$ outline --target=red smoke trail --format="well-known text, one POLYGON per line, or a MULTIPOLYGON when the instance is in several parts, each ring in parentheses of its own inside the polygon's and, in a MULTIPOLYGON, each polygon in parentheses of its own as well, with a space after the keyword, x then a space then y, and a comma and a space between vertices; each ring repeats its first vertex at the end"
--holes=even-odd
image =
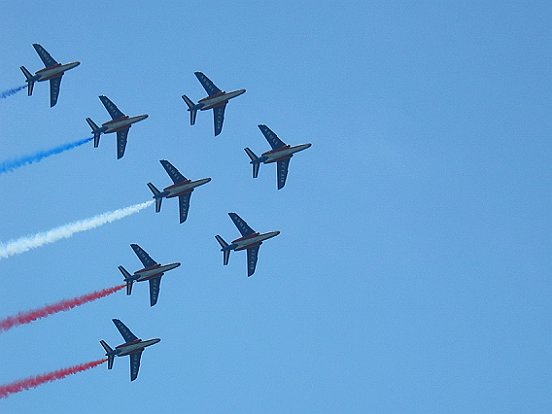
POLYGON ((0 398, 6 398, 11 394, 37 387, 45 383, 65 378, 66 376, 78 373, 95 367, 107 361, 105 358, 98 360, 78 365, 41 375, 17 381, 10 384, 2 385, 0 387, 0 398))
POLYGON ((6 331, 16 326, 29 323, 37 319, 46 317, 57 312, 66 311, 81 305, 112 294, 124 288, 127 285, 121 285, 105 289, 75 298, 66 300, 34 310, 20 313, 16 315, 0 320, 0 332, 6 331))

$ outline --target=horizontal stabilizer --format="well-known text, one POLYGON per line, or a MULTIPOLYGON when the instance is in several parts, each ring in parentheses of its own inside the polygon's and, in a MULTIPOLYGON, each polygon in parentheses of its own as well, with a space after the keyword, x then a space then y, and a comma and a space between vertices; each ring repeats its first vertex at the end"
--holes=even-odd
POLYGON ((218 242, 221 246, 221 250, 223 253, 223 264, 226 265, 228 264, 231 250, 228 248, 229 246, 220 235, 216 235, 215 237, 218 242))
POLYGON ((108 356, 108 369, 112 369, 114 361, 114 355, 112 355, 113 350, 104 340, 100 340, 100 343, 106 352, 106 356, 108 356))
POLYGON ((126 283, 126 289, 127 295, 131 295, 132 288, 134 280, 133 281, 132 277, 128 271, 122 266, 118 266, 118 268, 123 275, 126 283))
POLYGON ((31 73, 23 66, 20 67, 20 68, 26 78, 28 92, 28 96, 32 95, 35 79, 31 73))
POLYGON ((253 178, 257 178, 258 176, 260 166, 261 162, 259 158, 260 157, 255 156, 257 155, 248 147, 244 149, 247 154, 250 158, 251 159, 251 163, 253 166, 253 178))
POLYGON ((193 101, 185 95, 182 95, 183 100, 185 101, 188 107, 188 111, 190 112, 190 125, 194 125, 196 120, 197 108, 193 101))
POLYGON ((147 183, 148 188, 152 191, 155 200, 155 204, 156 212, 160 212, 161 208, 162 200, 163 198, 160 191, 151 183, 147 183))
POLYGON ((96 149, 99 145, 101 131, 99 127, 95 124, 91 118, 86 118, 86 120, 92 130, 92 132, 94 135, 94 146, 96 149))

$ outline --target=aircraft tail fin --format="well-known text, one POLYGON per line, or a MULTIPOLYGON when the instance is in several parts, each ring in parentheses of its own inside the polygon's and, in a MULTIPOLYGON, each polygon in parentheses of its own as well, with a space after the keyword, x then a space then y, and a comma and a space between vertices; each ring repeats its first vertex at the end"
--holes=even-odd
POLYGON ((28 96, 32 95, 35 79, 31 73, 23 66, 20 67, 20 68, 26 78, 28 92, 28 96))
POLYGON ((132 288, 134 281, 132 277, 128 271, 122 266, 118 266, 118 268, 123 275, 126 283, 126 289, 127 295, 131 295, 132 288))
POLYGON ((247 154, 250 158, 251 159, 251 163, 253 166, 253 178, 257 178, 258 176, 260 166, 261 162, 259 158, 260 157, 255 156, 257 155, 248 147, 244 149, 247 154))
POLYGON ((192 100, 185 95, 182 95, 183 100, 185 101, 188 107, 188 111, 190 112, 190 125, 194 125, 198 108, 197 107, 192 100))
POLYGON ((95 148, 99 146, 100 137, 101 131, 99 127, 90 119, 92 118, 86 118, 87 123, 88 123, 92 130, 92 132, 94 135, 94 146, 95 148))
POLYGON ((223 264, 226 265, 228 264, 231 250, 228 248, 229 246, 227 242, 219 235, 216 235, 215 237, 221 247, 221 251, 223 252, 223 264))
POLYGON ((152 192, 154 197, 155 201, 156 212, 160 212, 163 197, 161 192, 151 183, 147 183, 147 185, 152 192))
POLYGON ((112 369, 114 361, 114 355, 112 354, 113 350, 104 340, 100 340, 100 343, 106 352, 106 356, 108 357, 108 369, 112 369))

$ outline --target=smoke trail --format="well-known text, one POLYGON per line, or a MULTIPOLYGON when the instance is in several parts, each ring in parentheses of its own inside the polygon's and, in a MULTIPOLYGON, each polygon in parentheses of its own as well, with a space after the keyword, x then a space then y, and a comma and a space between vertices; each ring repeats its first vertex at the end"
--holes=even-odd
POLYGON ((67 143, 46 150, 42 150, 29 155, 24 156, 11 160, 7 160, 0 163, 0 174, 8 172, 29 164, 36 163, 45 158, 73 149, 91 141, 93 137, 89 137, 80 140, 67 143))
POLYGON ((18 87, 6 90, 2 92, 0 92, 0 99, 4 99, 15 94, 20 91, 24 89, 28 85, 23 85, 18 87))
POLYGON ((17 326, 30 323, 40 318, 44 318, 48 316, 62 311, 66 311, 89 302, 93 301, 112 294, 124 288, 127 285, 120 285, 114 287, 105 289, 71 299, 61 301, 57 303, 45 306, 38 309, 26 312, 22 312, 16 315, 0 320, 0 332, 5 331, 17 326))
POLYGON ((137 213, 146 208, 152 205, 155 201, 151 200, 149 201, 113 211, 104 213, 90 218, 74 222, 54 228, 48 231, 34 234, 5 242, 0 242, 0 260, 15 255, 23 253, 32 249, 64 239, 72 237, 76 233, 87 231, 113 222, 137 213))
POLYGON ((53 372, 17 381, 10 384, 2 385, 0 387, 0 398, 7 398, 9 395, 33 388, 35 388, 45 383, 65 378, 67 376, 88 370, 108 361, 105 359, 101 359, 99 360, 93 361, 58 370, 53 372))

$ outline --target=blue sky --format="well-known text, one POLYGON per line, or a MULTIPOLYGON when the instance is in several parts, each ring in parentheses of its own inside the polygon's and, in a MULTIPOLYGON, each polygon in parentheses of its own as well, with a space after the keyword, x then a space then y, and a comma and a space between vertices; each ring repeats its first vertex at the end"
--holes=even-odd
POLYGON ((144 352, 139 379, 130 384, 127 358, 116 360, 113 372, 101 367, 0 401, 1 412, 122 412, 297 413, 301 412, 548 413, 552 408, 550 308, 552 144, 550 51, 552 7, 546 2, 269 2, 92 2, 23 3, 4 1, 0 90, 22 84, 21 64, 36 72, 42 65, 31 44, 39 42, 60 62, 79 60, 81 65, 64 76, 57 107, 49 109, 48 84, 38 83, 31 98, 23 92, 0 103, 0 158, 6 159, 88 136, 87 116, 101 123, 109 118, 97 96, 105 93, 128 115, 148 113, 151 117, 131 129, 125 157, 117 162, 114 136, 104 136, 98 150, 89 145, 0 177, 2 193, 0 237, 3 241, 150 199, 147 181, 163 187, 171 182, 157 160, 168 158, 188 178, 212 177, 212 182, 194 192, 188 222, 179 226, 176 202, 167 199, 159 215, 151 209, 97 230, 1 261, 0 317, 120 283, 119 264, 133 270, 140 267, 128 244, 138 243, 160 262, 182 261, 182 266, 164 276, 158 306, 149 308, 147 286, 137 285, 131 298, 118 294, 0 335, 0 384, 102 357, 99 338, 114 346, 122 342, 110 319, 119 317, 141 338, 161 337, 162 342, 144 352), (275 166, 262 166, 259 178, 253 181, 244 146, 260 153, 269 147, 256 127, 264 122, 289 144, 313 143, 313 147, 293 158, 286 188, 277 192, 275 166), (280 230, 282 234, 262 245, 256 276, 247 279, 245 253, 234 253, 225 268, 214 234, 230 239, 238 235, 226 213, 236 211, 258 231, 280 230), (205 94, 192 72, 200 69, 224 90, 247 88, 247 93, 229 103, 223 133, 214 139, 212 113, 199 113, 195 127, 190 127, 182 93, 196 100, 205 94))

